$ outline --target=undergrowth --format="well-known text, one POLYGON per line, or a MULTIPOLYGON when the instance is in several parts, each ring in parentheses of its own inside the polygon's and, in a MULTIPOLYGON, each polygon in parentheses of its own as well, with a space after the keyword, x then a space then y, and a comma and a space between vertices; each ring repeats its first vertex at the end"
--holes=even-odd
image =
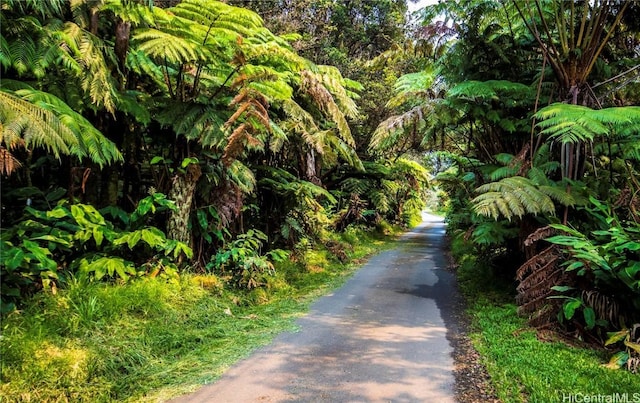
POLYGON ((535 402, 592 401, 614 401, 615 396, 621 396, 629 401, 640 397, 640 377, 627 371, 604 368, 610 354, 606 351, 567 344, 551 333, 539 333, 527 326, 525 318, 517 316, 513 285, 499 270, 474 257, 471 246, 458 237, 452 241, 452 250, 458 265, 457 274, 460 288, 467 300, 468 312, 472 320, 471 339, 491 377, 491 382, 499 399, 504 402, 535 402))
POLYGON ((179 281, 171 282, 157 278, 144 278, 124 284, 95 283, 85 279, 72 279, 56 293, 44 292, 37 295, 22 310, 11 313, 3 319, 0 352, 2 363, 2 384, 0 388, 3 402, 41 402, 64 401, 87 402, 128 401, 158 401, 189 392, 217 378, 226 368, 258 347, 267 343, 277 334, 294 326, 294 319, 304 313, 311 300, 343 282, 355 269, 354 263, 390 245, 398 230, 385 226, 386 234, 354 227, 341 235, 329 234, 325 249, 301 245, 294 258, 275 263, 275 272, 265 286, 244 291, 231 287, 227 281, 212 274, 181 274, 179 281))

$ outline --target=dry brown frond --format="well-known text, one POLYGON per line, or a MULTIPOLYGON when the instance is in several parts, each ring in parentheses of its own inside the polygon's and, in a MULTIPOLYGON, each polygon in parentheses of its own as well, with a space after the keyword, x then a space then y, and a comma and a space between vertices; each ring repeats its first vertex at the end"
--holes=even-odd
POLYGON ((8 176, 12 174, 14 171, 22 166, 20 162, 4 147, 0 146, 0 173, 8 176))
POLYGON ((556 234, 556 230, 550 226, 546 226, 536 230, 527 237, 524 242, 524 245, 528 247, 532 245, 540 240, 544 239, 556 234))

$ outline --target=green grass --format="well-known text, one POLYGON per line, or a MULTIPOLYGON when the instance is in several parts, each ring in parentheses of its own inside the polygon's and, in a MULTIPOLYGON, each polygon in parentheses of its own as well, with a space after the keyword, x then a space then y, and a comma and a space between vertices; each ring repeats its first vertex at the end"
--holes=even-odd
POLYGON ((276 276, 271 279, 267 287, 250 291, 230 290, 223 281, 213 276, 183 274, 179 280, 173 283, 154 279, 146 279, 122 285, 94 284, 71 281, 56 294, 42 293, 33 298, 24 309, 3 319, 0 346, 2 384, 0 390, 3 402, 43 402, 64 401, 87 402, 128 401, 159 401, 195 390, 203 384, 212 382, 234 363, 272 340, 276 334, 294 327, 294 320, 305 312, 313 299, 344 282, 356 267, 353 263, 394 244, 394 236, 380 236, 375 233, 354 229, 342 236, 331 235, 333 250, 307 250, 294 262, 289 261, 278 264, 276 276), (345 255, 344 263, 335 259, 336 253, 345 255))
MULTIPOLYGON (((560 341, 540 341, 534 330, 528 327, 524 318, 518 316, 513 301, 512 286, 490 269, 476 262, 459 241, 454 241, 453 247, 460 266, 458 273, 460 287, 468 301, 468 312, 472 320, 472 331, 470 336, 486 367, 497 395, 504 402, 568 402, 572 395, 575 399, 596 399, 600 396, 611 396, 627 394, 628 399, 640 398, 640 377, 623 370, 613 370, 602 367, 609 359, 607 352, 570 346, 560 341)), ((603 402, 614 400, 590 400, 603 402)))

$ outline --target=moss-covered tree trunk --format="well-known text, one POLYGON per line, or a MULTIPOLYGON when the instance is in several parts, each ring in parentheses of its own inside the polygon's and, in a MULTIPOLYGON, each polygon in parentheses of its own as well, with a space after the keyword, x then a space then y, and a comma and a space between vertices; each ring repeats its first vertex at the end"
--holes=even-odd
POLYGON ((169 199, 176 202, 177 209, 171 212, 167 225, 167 234, 169 238, 175 239, 187 243, 191 248, 192 244, 192 238, 188 224, 194 195, 198 180, 202 174, 200 167, 196 164, 190 164, 187 168, 185 173, 178 173, 172 179, 172 187, 169 193, 169 199))

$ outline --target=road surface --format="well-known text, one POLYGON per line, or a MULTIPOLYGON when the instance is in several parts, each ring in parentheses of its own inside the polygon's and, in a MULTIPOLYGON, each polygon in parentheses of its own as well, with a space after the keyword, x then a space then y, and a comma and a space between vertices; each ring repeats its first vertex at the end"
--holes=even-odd
POLYGON ((381 253, 371 258, 344 286, 314 303, 309 314, 298 320, 299 332, 280 334, 272 344, 259 350, 227 371, 219 380, 190 395, 175 399, 175 403, 274 402, 432 402, 445 403, 454 401, 453 351, 448 338, 455 326, 452 316, 457 295, 453 275, 446 270, 447 261, 443 248, 445 228, 441 218, 425 214, 423 224, 403 235, 399 247, 381 253))

